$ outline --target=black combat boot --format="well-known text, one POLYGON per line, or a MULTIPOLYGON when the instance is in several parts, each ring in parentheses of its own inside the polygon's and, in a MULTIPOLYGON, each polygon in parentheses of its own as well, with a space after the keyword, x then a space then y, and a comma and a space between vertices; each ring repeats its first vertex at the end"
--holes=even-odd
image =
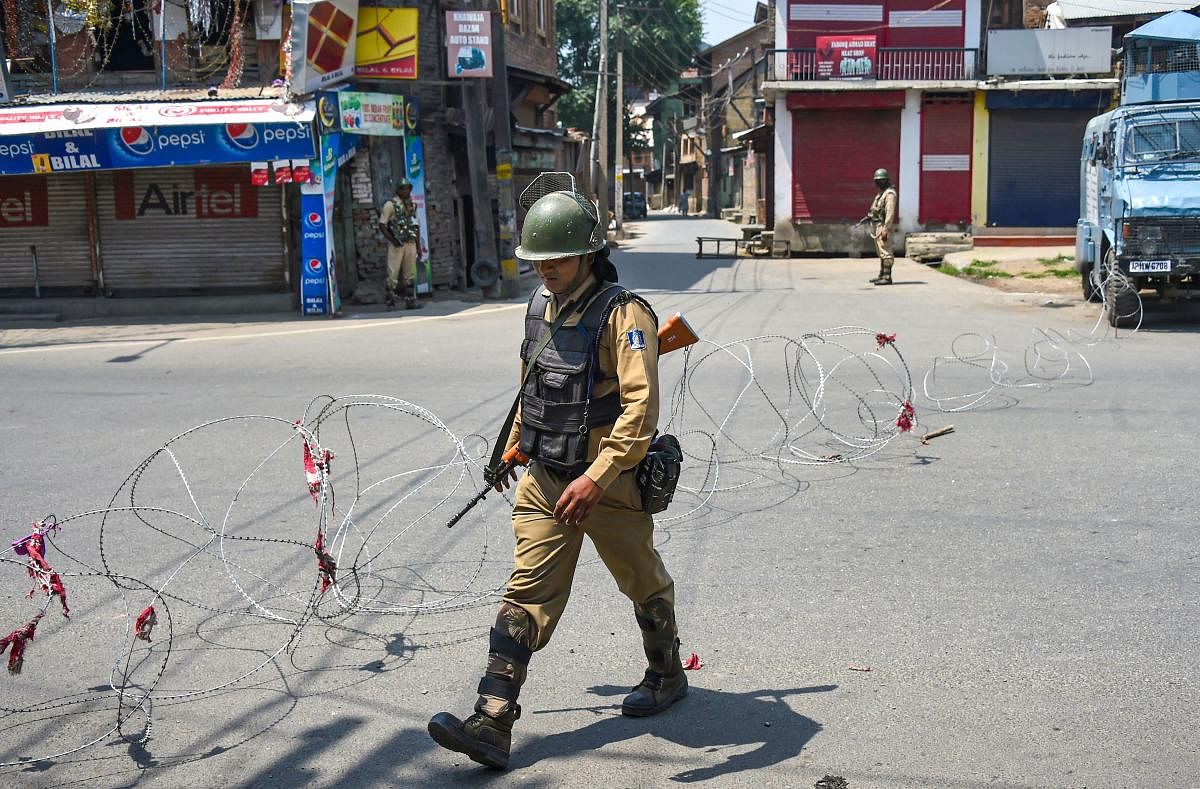
POLYGON ((872 285, 889 285, 893 284, 892 277, 892 269, 894 264, 891 260, 882 262, 879 275, 875 278, 869 281, 872 285))
POLYGON ((490 648, 486 672, 479 684, 475 712, 464 721, 447 712, 435 714, 426 727, 432 739, 443 748, 464 754, 474 761, 496 769, 507 768, 510 750, 512 726, 522 713, 517 701, 532 652, 528 645, 532 643, 532 622, 524 610, 509 603, 503 603, 490 634, 490 648))
POLYGON ((658 714, 685 696, 688 689, 688 683, 679 655, 679 642, 673 606, 664 599, 653 599, 642 606, 635 605, 635 617, 642 632, 644 648, 649 665, 642 680, 622 702, 622 713, 627 716, 642 717, 658 714))

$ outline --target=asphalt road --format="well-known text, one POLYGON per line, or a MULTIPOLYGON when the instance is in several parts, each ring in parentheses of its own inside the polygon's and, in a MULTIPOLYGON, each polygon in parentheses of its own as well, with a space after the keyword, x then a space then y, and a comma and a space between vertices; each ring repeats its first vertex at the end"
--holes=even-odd
MULTIPOLYGON (((277 418, 222 422, 180 439, 136 480, 135 503, 190 515, 200 526, 160 511, 74 519, 54 539, 56 568, 98 567, 101 536, 110 570, 171 591, 150 649, 140 649, 129 672, 139 686, 157 681, 151 740, 142 743, 144 715, 108 735, 118 716, 109 683, 145 591, 120 594, 104 577, 68 576, 72 619, 50 609, 26 655, 24 673, 0 678, 0 708, 60 705, 0 716, 0 762, 25 762, 0 771, 0 783, 19 786, 659 786, 674 783, 809 787, 829 773, 853 787, 1200 787, 1198 581, 1195 382, 1200 374, 1196 309, 1152 304, 1143 331, 1118 337, 1094 328, 1095 312, 1034 294, 1007 294, 900 261, 893 288, 871 288, 872 260, 695 260, 693 236, 728 233, 725 223, 660 215, 635 224, 615 258, 623 277, 665 316, 679 310, 712 342, 861 325, 870 332, 843 337, 856 355, 874 351, 873 332, 894 333, 916 388, 917 429, 850 463, 778 466, 766 476, 728 463, 721 492, 693 515, 664 522, 657 541, 676 582, 684 651, 701 657, 687 700, 653 720, 622 719, 618 701, 644 669, 633 613, 587 547, 570 607, 551 644, 532 661, 509 772, 497 775, 432 745, 423 728, 435 711, 470 712, 494 602, 485 595, 506 577, 512 543, 504 503, 493 496, 452 532, 441 525, 473 487, 428 469, 453 460, 453 445, 428 413, 393 403, 356 406, 325 423, 321 442, 335 451, 336 518, 353 512, 378 551, 355 590, 383 610, 289 626, 304 610, 317 577, 311 543, 317 522, 289 425, 317 395, 384 394, 430 410, 474 455, 493 434, 513 395, 523 303, 436 302, 420 313, 348 315, 337 321, 255 320, 0 328, 0 513, 11 540, 33 519, 104 508, 130 472, 167 440, 197 424, 241 414, 277 418), (940 413, 922 383, 935 358, 995 343, 1008 380, 1031 383, 1024 366, 1048 336, 1069 355, 1040 386, 1007 387, 961 413, 940 413), (205 527, 233 536, 286 540, 233 542, 185 564, 205 527), (956 432, 921 446, 915 434, 952 424, 956 432), (44 758, 101 737, 95 745, 60 759, 44 758)), ((727 409, 746 384, 746 367, 716 362, 695 377, 684 408, 727 409)), ((0 632, 18 626, 35 611, 21 567, 0 563, 0 632)), ((747 444, 769 439, 779 419, 751 390, 729 428, 747 444)), ((986 390, 999 367, 941 367, 930 394, 947 397, 986 390)), ((775 394, 787 392, 786 364, 771 340, 749 343, 757 377, 775 394)), ((826 424, 845 430, 862 417, 851 395, 829 390, 826 424)), ((819 430, 800 441, 806 452, 855 455, 819 430)), ((663 362, 666 379, 679 375, 681 359, 663 362)))

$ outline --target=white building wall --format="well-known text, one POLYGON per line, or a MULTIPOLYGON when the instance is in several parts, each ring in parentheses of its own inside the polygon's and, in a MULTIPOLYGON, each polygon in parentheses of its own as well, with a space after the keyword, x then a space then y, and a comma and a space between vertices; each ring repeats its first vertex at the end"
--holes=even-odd
POLYGON ((792 191, 792 142, 793 128, 791 111, 787 109, 785 98, 781 97, 775 101, 774 146, 774 215, 777 228, 781 222, 789 222, 792 217, 793 206, 792 191))
POLYGON ((900 147, 900 172, 898 178, 899 195, 898 208, 900 230, 905 233, 914 232, 919 228, 917 224, 920 202, 921 127, 921 91, 908 88, 905 92, 905 104, 901 112, 900 147))
MULTIPOLYGON (((981 0, 966 0, 964 26, 964 40, 963 47, 969 49, 978 49, 981 45, 981 31, 980 27, 982 18, 981 5, 981 0)), ((976 65, 978 70, 979 63, 977 59, 976 65)), ((981 78, 983 76, 977 73, 977 77, 981 78)))

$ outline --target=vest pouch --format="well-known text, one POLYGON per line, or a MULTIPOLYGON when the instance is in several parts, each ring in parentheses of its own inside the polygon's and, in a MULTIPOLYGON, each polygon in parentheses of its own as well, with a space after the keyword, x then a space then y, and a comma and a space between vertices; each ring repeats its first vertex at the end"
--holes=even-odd
POLYGON ((570 378, 567 373, 557 372, 544 372, 541 377, 543 386, 556 390, 560 390, 564 388, 568 382, 570 378))
POLYGON ((652 516, 667 509, 677 488, 683 456, 679 442, 673 435, 664 434, 658 436, 652 441, 645 457, 637 467, 636 478, 642 500, 643 510, 652 516))

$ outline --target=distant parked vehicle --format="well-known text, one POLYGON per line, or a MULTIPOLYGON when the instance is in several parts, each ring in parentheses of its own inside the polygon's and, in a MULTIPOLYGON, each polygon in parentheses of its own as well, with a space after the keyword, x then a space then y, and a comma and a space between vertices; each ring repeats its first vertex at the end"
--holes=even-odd
POLYGON ((639 192, 625 192, 623 198, 623 214, 626 219, 638 219, 647 217, 647 206, 644 194, 639 192))

